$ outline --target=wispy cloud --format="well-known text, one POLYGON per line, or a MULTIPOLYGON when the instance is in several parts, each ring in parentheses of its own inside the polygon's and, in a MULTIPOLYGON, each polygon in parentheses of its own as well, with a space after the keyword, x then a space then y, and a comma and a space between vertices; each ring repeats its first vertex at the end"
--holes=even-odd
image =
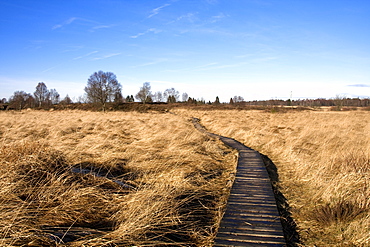
POLYGON ((160 58, 158 59, 157 59, 153 61, 137 65, 133 66, 129 66, 132 68, 142 67, 154 65, 164 62, 168 61, 168 59, 166 58, 160 58))
MULTIPOLYGON (((77 21, 81 22, 88 23, 91 25, 95 25, 99 24, 98 22, 91 20, 83 18, 77 17, 72 17, 59 24, 53 26, 52 29, 53 30, 59 29, 64 27, 65 26, 69 25, 77 21)), ((95 27, 101 28, 106 27, 103 25, 99 25, 95 27)))
POLYGON ((68 49, 63 50, 62 53, 71 52, 77 51, 82 49, 85 47, 82 45, 71 45, 73 46, 68 46, 68 49))
POLYGON ((76 60, 84 58, 89 56, 98 52, 99 51, 93 51, 91 52, 86 54, 78 57, 73 58, 73 60, 76 60))
POLYGON ((64 27, 62 26, 68 25, 72 23, 79 18, 75 17, 72 17, 62 23, 60 24, 54 25, 52 28, 52 30, 58 29, 64 27))
POLYGON ((238 67, 242 66, 249 63, 246 62, 239 62, 241 63, 226 64, 222 64, 218 65, 218 63, 212 63, 197 67, 193 70, 198 71, 212 70, 219 69, 231 68, 238 67))
POLYGON ((152 10, 151 13, 147 18, 150 18, 158 14, 159 14, 160 11, 164 8, 170 6, 170 4, 165 4, 161 6, 152 10))
POLYGON ((370 84, 354 84, 350 85, 348 85, 346 86, 353 87, 370 87, 370 84))
POLYGON ((93 32, 100 29, 108 29, 113 27, 116 25, 98 25, 93 27, 89 30, 92 32, 93 32))
POLYGON ((162 32, 162 30, 159 30, 155 28, 151 28, 149 29, 144 32, 136 34, 137 35, 130 36, 130 38, 137 38, 146 34, 151 33, 151 32, 156 34, 162 32))
POLYGON ((270 56, 268 57, 264 57, 253 59, 252 62, 256 62, 257 63, 262 62, 266 62, 276 60, 280 58, 275 56, 274 56, 270 56))
POLYGON ((237 55, 233 57, 239 59, 244 58, 249 58, 254 56, 254 54, 244 54, 242 55, 237 55))
POLYGON ((115 56, 121 55, 123 53, 113 53, 111 54, 105 55, 100 57, 96 57, 91 60, 100 60, 109 58, 115 56))
POLYGON ((195 68, 197 69, 210 68, 208 67, 214 66, 218 64, 217 62, 213 62, 211 63, 206 64, 202 65, 201 65, 195 68))
POLYGON ((226 18, 224 17, 229 17, 223 13, 221 13, 215 16, 212 16, 209 22, 210 23, 214 23, 220 21, 220 20, 226 18))
POLYGON ((44 73, 54 69, 58 67, 59 65, 55 66, 54 66, 46 69, 40 72, 43 73, 44 73))
POLYGON ((179 16, 179 17, 172 21, 167 24, 169 24, 184 20, 192 23, 195 22, 196 18, 196 14, 198 14, 198 12, 194 12, 196 13, 188 13, 184 15, 179 16))

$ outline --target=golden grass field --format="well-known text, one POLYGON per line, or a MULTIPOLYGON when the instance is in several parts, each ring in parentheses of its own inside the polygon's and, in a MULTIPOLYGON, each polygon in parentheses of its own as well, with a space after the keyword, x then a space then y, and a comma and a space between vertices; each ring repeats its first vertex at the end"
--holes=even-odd
POLYGON ((172 114, 123 112, 102 113, 98 112, 70 111, 25 111, 21 112, 0 112, 0 187, 0 246, 53 246, 66 243, 72 246, 131 246, 135 245, 158 246, 174 243, 190 246, 209 246, 212 242, 227 199, 231 175, 235 171, 236 153, 215 140, 195 131, 192 123, 172 114), (91 173, 71 172, 89 170, 91 173))
POLYGON ((296 222, 303 246, 370 246, 370 113, 366 111, 336 112, 320 111, 307 111, 299 112, 289 111, 285 113, 271 113, 259 111, 230 110, 226 111, 201 111, 177 110, 178 114, 185 116, 193 116, 201 119, 201 123, 211 132, 233 138, 258 151, 272 159, 277 167, 280 180, 279 187, 287 199, 291 209, 292 215, 296 222))
POLYGON ((196 131, 188 119, 196 116, 210 132, 233 138, 270 157, 277 167, 280 179, 278 186, 288 200, 292 215, 297 224, 303 246, 370 246, 370 113, 363 111, 339 112, 311 111, 276 113, 260 111, 228 110, 203 110, 175 109, 177 115, 160 113, 63 111, 46 112, 42 111, 0 112, 0 210, 0 246, 49 246, 53 244, 66 242, 72 246, 127 246, 134 245, 157 246, 171 244, 194 246, 211 246, 224 208, 236 163, 236 153, 223 145, 220 141, 212 139, 196 131), (91 170, 88 174, 77 173, 72 170, 91 170))

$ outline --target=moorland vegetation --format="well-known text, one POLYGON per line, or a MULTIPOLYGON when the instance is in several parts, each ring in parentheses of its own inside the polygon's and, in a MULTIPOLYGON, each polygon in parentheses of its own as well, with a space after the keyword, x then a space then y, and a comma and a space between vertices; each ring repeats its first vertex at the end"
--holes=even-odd
POLYGON ((166 245, 207 246, 211 245, 226 202, 232 176, 235 171, 236 154, 218 141, 194 131, 192 124, 181 117, 172 114, 125 112, 113 112, 107 113, 80 111, 8 111, 0 113, 0 239, 0 246, 51 246, 67 244, 71 246, 123 246, 146 245, 157 246, 166 245))
POLYGON ((279 181, 277 185, 288 201, 289 209, 296 223, 302 244, 306 246, 369 246, 370 241, 370 114, 366 111, 302 111, 293 110, 276 112, 236 110, 185 110, 177 109, 177 113, 184 116, 190 116, 199 118, 204 126, 211 132, 221 135, 231 137, 268 156, 275 164, 278 170, 279 181))
POLYGON ((44 245, 68 243, 73 246, 134 245, 186 244, 197 246, 211 246, 226 203, 236 163, 235 153, 221 143, 195 131, 188 119, 196 116, 209 131, 236 139, 269 157, 274 161, 279 177, 276 185, 288 200, 287 209, 294 219, 303 246, 369 246, 370 210, 370 114, 364 110, 348 111, 300 110, 293 108, 270 108, 263 110, 255 110, 209 107, 175 107, 168 113, 168 108, 147 108, 140 113, 137 108, 128 112, 110 112, 106 113, 76 110, 52 111, 1 111, 0 124, 1 198, 0 202, 1 222, 0 240, 2 245, 44 245))

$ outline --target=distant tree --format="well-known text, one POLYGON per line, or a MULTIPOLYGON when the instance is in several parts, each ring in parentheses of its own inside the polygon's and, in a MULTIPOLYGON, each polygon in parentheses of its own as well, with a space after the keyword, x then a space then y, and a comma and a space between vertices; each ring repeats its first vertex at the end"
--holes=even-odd
POLYGON ((34 93, 35 98, 38 105, 40 107, 45 104, 49 102, 50 94, 50 93, 47 88, 46 84, 43 82, 39 82, 37 86, 36 85, 36 90, 34 93))
POLYGON ((178 101, 179 99, 179 92, 173 88, 169 88, 171 89, 166 89, 164 93, 164 98, 167 99, 167 102, 172 103, 174 103, 178 101), (171 99, 170 97, 171 95, 171 99))
POLYGON ((188 101, 189 96, 188 95, 185 91, 182 95, 182 101, 184 102, 188 101))
POLYGON ((234 104, 234 102, 233 98, 230 98, 230 100, 229 104, 234 104))
POLYGON ((191 103, 196 104, 197 104, 197 100, 194 98, 192 98, 191 101, 191 103))
POLYGON ((158 91, 154 93, 153 96, 153 98, 152 96, 154 102, 162 102, 163 100, 163 95, 161 91, 158 91))
POLYGON ((60 96, 58 92, 57 93, 56 89, 52 89, 49 91, 50 99, 52 104, 58 104, 60 100, 60 96))
POLYGON ((169 97, 168 95, 167 102, 168 103, 176 103, 176 97, 172 95, 170 95, 169 97))
POLYGON ((30 108, 35 106, 35 100, 32 96, 32 95, 23 91, 16 91, 9 99, 9 103, 11 107, 17 110, 20 110, 25 108, 28 107, 30 108))
POLYGON ((153 103, 153 101, 151 95, 149 95, 146 99, 146 103, 153 103))
POLYGON ((135 101, 133 95, 129 96, 131 95, 127 95, 126 100, 126 102, 134 102, 135 101))
POLYGON ((84 103, 88 103, 89 102, 86 96, 87 95, 81 95, 76 98, 78 99, 73 98, 75 99, 72 99, 72 103, 73 101, 80 104, 84 103))
POLYGON ((36 106, 36 101, 35 99, 31 94, 27 93, 27 97, 25 103, 25 108, 35 108, 36 106))
POLYGON ((69 96, 68 94, 67 94, 64 99, 59 103, 62 104, 69 104, 73 103, 73 102, 69 96))
POLYGON ((216 96, 216 99, 214 103, 216 105, 220 104, 219 98, 220 97, 216 96))
POLYGON ((151 89, 150 82, 145 82, 136 95, 135 98, 139 100, 145 104, 146 102, 147 104, 148 97, 151 96, 151 89))
POLYGON ((336 97, 334 99, 334 103, 336 107, 334 108, 338 111, 341 111, 343 106, 344 106, 344 104, 346 97, 342 95, 336 95, 336 97))
POLYGON ((4 104, 7 103, 7 99, 6 98, 2 98, 4 99, 1 99, 0 103, 4 104))
POLYGON ((193 104, 202 105, 206 104, 206 102, 204 98, 202 96, 199 100, 199 98, 197 99, 193 98, 192 101, 193 104))
POLYGON ((104 112, 106 109, 106 103, 113 101, 114 97, 117 92, 121 92, 121 84, 118 82, 115 73, 99 71, 94 73, 90 76, 88 80, 87 85, 84 89, 86 93, 88 102, 100 104, 104 112))
POLYGON ((114 102, 117 103, 122 103, 123 101, 123 96, 121 92, 121 90, 120 90, 116 92, 114 96, 114 102))
POLYGON ((242 102, 244 101, 244 98, 241 96, 234 96, 233 99, 234 104, 235 103, 242 102))

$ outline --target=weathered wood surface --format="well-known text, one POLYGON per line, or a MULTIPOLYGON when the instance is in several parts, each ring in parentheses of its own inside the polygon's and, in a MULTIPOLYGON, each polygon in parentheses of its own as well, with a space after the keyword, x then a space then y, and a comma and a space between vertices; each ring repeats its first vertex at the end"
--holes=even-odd
POLYGON ((221 222, 218 233, 215 239, 214 246, 285 246, 286 244, 278 211, 270 180, 265 166, 259 153, 245 146, 236 140, 207 132, 200 124, 198 119, 193 119, 194 126, 199 130, 213 137, 218 138, 227 145, 239 151, 236 177, 229 196, 226 211, 221 222))

